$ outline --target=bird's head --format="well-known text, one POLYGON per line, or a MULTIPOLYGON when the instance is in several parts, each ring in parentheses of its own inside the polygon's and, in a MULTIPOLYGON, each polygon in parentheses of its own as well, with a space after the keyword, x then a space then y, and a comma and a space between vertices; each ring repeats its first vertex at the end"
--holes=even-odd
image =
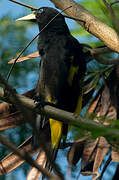
MULTIPOLYGON (((54 17, 59 13, 56 9, 49 7, 41 7, 32 14, 22 17, 16 20, 30 21, 35 22, 39 23, 38 24, 40 29, 41 29, 54 17)), ((60 14, 52 21, 57 24, 61 22, 65 22, 64 19, 63 15, 61 14, 60 14)))

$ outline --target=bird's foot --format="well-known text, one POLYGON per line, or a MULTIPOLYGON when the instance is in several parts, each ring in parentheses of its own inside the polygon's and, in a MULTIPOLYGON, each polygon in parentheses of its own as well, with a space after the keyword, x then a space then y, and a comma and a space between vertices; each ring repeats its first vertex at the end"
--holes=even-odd
POLYGON ((34 96, 33 99, 36 106, 36 108, 42 108, 46 105, 49 105, 54 106, 54 104, 49 102, 44 101, 39 97, 41 96, 34 96))
POLYGON ((36 106, 36 108, 41 108, 45 106, 45 102, 42 100, 41 100, 40 96, 34 96, 33 99, 36 106))

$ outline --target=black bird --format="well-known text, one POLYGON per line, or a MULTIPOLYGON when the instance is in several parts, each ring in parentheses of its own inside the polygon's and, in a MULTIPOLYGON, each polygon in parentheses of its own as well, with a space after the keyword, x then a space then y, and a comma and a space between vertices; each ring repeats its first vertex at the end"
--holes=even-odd
MULTIPOLYGON (((40 73, 39 78, 36 89, 36 94, 42 102, 48 102, 54 104, 58 108, 71 112, 78 114, 80 114, 82 104, 83 88, 83 81, 86 68, 85 57, 83 52, 82 47, 78 41, 71 35, 63 15, 59 14, 41 33, 38 40, 38 50, 41 56, 40 69, 40 73)), ((51 134, 51 140, 52 148, 56 150, 53 159, 55 159, 56 155, 60 142, 62 136, 66 136, 69 129, 68 125, 53 119, 48 119, 40 115, 40 130, 43 126, 47 120, 49 122, 51 134)), ((48 7, 43 7, 38 9, 35 13, 19 19, 20 20, 30 20, 35 21, 38 25, 40 31, 54 16, 58 14, 58 12, 56 9, 48 7)))

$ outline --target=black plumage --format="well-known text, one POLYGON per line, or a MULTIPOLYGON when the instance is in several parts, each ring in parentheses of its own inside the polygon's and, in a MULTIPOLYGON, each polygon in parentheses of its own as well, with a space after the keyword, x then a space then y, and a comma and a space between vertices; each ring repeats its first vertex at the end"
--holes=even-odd
MULTIPOLYGON (((43 7, 38 9, 35 13, 36 21, 39 27, 40 32, 48 23, 48 25, 41 33, 38 40, 38 50, 41 56, 40 69, 39 79, 37 85, 36 90, 36 94, 42 102, 48 102, 54 104, 58 108, 71 112, 75 113, 80 114, 82 101, 83 89, 83 80, 86 68, 85 57, 83 53, 82 47, 78 41, 71 35, 67 25, 65 22, 64 15, 60 14, 49 24, 49 22, 54 16, 58 14, 58 11, 55 9, 47 7, 43 7)), ((46 121, 48 121, 50 126, 51 136, 51 140, 52 148, 57 149, 59 145, 62 135, 67 135, 68 129, 68 125, 62 123, 55 120, 46 118, 41 115, 39 119, 39 127, 41 131, 46 121)), ((57 150, 55 152, 55 158, 57 150)))

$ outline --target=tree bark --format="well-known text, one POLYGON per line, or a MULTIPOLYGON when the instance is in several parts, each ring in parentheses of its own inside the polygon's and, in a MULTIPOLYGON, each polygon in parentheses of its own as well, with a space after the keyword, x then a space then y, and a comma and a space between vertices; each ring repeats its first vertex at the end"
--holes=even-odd
POLYGON ((87 31, 98 38, 102 41, 103 41, 105 45, 106 45, 111 49, 116 52, 119 53, 119 37, 115 30, 110 27, 102 22, 96 17, 94 16, 87 10, 78 3, 77 3, 72 0, 51 0, 49 1, 53 2, 56 7, 63 10, 63 9, 67 7, 72 6, 72 7, 66 10, 65 13, 69 16, 76 18, 80 19, 78 20, 83 20, 85 23, 78 21, 78 23, 84 27, 87 31))

